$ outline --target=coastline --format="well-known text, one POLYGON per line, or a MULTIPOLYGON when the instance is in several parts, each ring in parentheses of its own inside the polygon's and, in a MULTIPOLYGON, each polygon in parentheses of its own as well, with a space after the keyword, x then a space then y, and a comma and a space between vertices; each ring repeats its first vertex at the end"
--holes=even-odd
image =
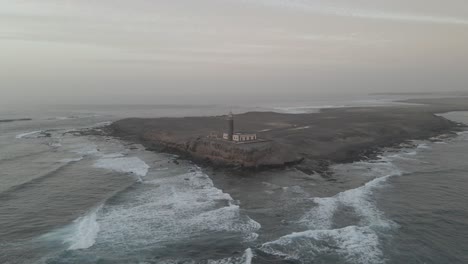
POLYGON ((303 114, 283 114, 272 112, 249 112, 236 116, 236 124, 241 129, 258 133, 259 137, 268 141, 262 144, 237 144, 206 138, 210 131, 224 131, 224 116, 175 118, 158 118, 150 119, 132 118, 119 120, 106 128, 105 132, 109 135, 144 145, 149 150, 179 155, 181 158, 190 160, 204 167, 259 171, 275 168, 293 167, 309 175, 316 173, 328 173, 329 166, 334 164, 376 159, 384 148, 406 146, 413 140, 428 140, 437 136, 454 134, 465 126, 436 115, 447 112, 468 110, 468 98, 443 98, 441 99, 415 99, 402 102, 413 104, 406 106, 371 107, 336 108, 324 109, 320 113, 303 114))

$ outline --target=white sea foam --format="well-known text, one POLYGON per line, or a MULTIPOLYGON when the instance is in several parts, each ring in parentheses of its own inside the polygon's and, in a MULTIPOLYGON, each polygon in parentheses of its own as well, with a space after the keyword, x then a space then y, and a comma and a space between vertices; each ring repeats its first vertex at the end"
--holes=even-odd
POLYGON ((468 135, 468 131, 464 131, 462 132, 457 132, 457 134, 459 138, 459 139, 466 140, 467 140, 468 135))
POLYGON ((317 258, 322 258, 330 255, 334 258, 340 258, 340 262, 353 263, 384 263, 382 253, 379 247, 378 232, 395 227, 395 223, 385 218, 383 214, 376 206, 373 200, 372 194, 375 189, 382 187, 389 177, 402 175, 401 170, 393 163, 389 157, 380 157, 379 161, 365 162, 359 162, 336 166, 336 170, 342 173, 353 171, 366 177, 375 178, 360 187, 342 192, 332 197, 314 198, 315 206, 298 221, 310 229, 310 230, 285 236, 275 241, 265 243, 260 249, 266 253, 281 256, 288 259, 300 261, 307 264, 317 258), (357 222, 353 225, 342 228, 335 227, 335 215, 342 206, 351 209, 357 218, 357 222))
POLYGON ((418 144, 417 149, 431 149, 431 147, 426 143, 420 143, 422 144, 418 144))
POLYGON ((232 197, 228 194, 219 189, 215 188, 210 178, 196 168, 194 172, 176 175, 166 172, 161 176, 145 181, 138 192, 134 192, 125 197, 125 203, 119 204, 106 205, 99 220, 100 227, 99 242, 100 247, 108 247, 113 250, 121 246, 126 250, 138 251, 143 247, 161 247, 176 242, 206 235, 212 237, 227 232, 231 234, 238 234, 240 238, 253 239, 256 231, 260 228, 259 224, 242 213, 237 205, 234 205, 232 197))
POLYGON ((350 107, 346 105, 316 105, 314 106, 301 106, 281 107, 276 107, 274 108, 275 110, 283 113, 294 114, 314 113, 318 113, 322 109, 335 108, 339 108, 350 107))
POLYGON ((119 172, 130 173, 143 177, 147 174, 150 167, 143 161, 137 157, 125 157, 105 158, 105 157, 98 160, 94 163, 94 167, 99 168, 107 169, 119 172))
POLYGON ((249 248, 245 250, 243 255, 240 257, 233 257, 216 260, 209 260, 208 259, 207 264, 251 264, 254 256, 252 250, 249 248))
POLYGON ((253 257, 254 256, 251 248, 248 248, 245 252, 244 257, 245 255, 245 264, 251 264, 253 257))
POLYGON ((48 145, 55 148, 62 147, 62 144, 58 142, 54 142, 52 143, 51 143, 48 145))
POLYGON ((111 125, 114 122, 110 121, 104 121, 106 122, 101 122, 94 125, 89 128, 99 128, 111 125))
POLYGON ((358 166, 367 166, 372 169, 367 173, 374 175, 375 179, 368 182, 364 185, 360 187, 342 192, 332 197, 320 198, 314 198, 314 202, 318 205, 311 209, 301 220, 302 223, 313 229, 327 229, 332 227, 333 222, 333 218, 339 205, 343 205, 352 208, 357 215, 361 217, 361 223, 364 225, 375 225, 388 227, 391 223, 387 221, 383 218, 381 213, 376 207, 371 198, 372 191, 383 184, 389 177, 401 175, 402 174, 401 170, 392 163, 382 158, 382 162, 375 163, 360 162, 355 164, 358 166))
POLYGON ((301 114, 315 112, 319 112, 319 111, 321 107, 313 106, 301 106, 297 107, 279 107, 273 108, 277 111, 282 113, 295 114, 301 114))
MULTIPOLYGON (((243 236, 243 240, 246 242, 252 242, 257 240, 259 236, 259 234, 255 233, 247 233, 243 236)), ((258 223, 252 220, 253 225, 257 226, 258 228, 259 230, 261 226, 259 223, 258 223)))
POLYGON ((413 158, 408 157, 408 155, 411 156, 413 156, 417 154, 418 153, 409 153, 405 155, 403 154, 397 154, 391 155, 388 157, 394 160, 404 160, 417 162, 421 162, 420 160, 413 158))
POLYGON ((58 162, 64 163, 77 162, 82 160, 84 158, 82 157, 78 157, 76 158, 70 158, 62 159, 58 162))
POLYGON ((44 131, 38 130, 40 131, 36 131, 28 132, 16 135, 16 139, 20 139, 29 137, 40 133, 44 131))
POLYGON ((72 232, 70 236, 65 238, 64 242, 70 245, 68 249, 73 250, 86 249, 94 245, 97 236, 99 231, 99 225, 97 221, 97 214, 102 206, 101 206, 91 211, 91 212, 86 215, 75 220, 70 228, 71 228, 72 232))
POLYGON ((304 126, 302 127, 297 127, 289 129, 290 130, 302 130, 310 128, 310 126, 304 126))
POLYGON ((79 144, 71 146, 72 148, 71 152, 76 153, 82 155, 99 155, 100 153, 95 144, 79 144))
POLYGON ((48 118, 48 120, 64 120, 75 119, 79 117, 71 116, 56 116, 58 117, 48 118))
POLYGON ((104 158, 115 158, 122 157, 126 156, 122 153, 113 153, 109 154, 105 154, 101 156, 104 158))
POLYGON ((382 252, 379 247, 379 240, 377 235, 368 227, 349 226, 341 229, 321 230, 311 230, 299 233, 295 233, 282 237, 275 241, 269 242, 262 245, 261 250, 269 254, 280 256, 290 260, 297 260, 303 263, 313 263, 315 259, 326 257, 328 255, 333 255, 340 258, 340 262, 347 263, 384 263, 382 256, 382 252))
MULTIPOLYGON (((256 230, 260 229, 261 225, 255 221, 247 217, 245 219, 241 225, 237 224, 239 223, 231 220, 241 218, 239 206, 235 205, 230 205, 217 209, 208 211, 200 214, 196 216, 191 219, 191 224, 193 225, 204 226, 204 229, 212 231, 223 231, 227 230, 235 232, 244 233, 250 235, 252 230, 256 230)), ((246 238, 251 239, 253 236, 246 236, 246 238)))

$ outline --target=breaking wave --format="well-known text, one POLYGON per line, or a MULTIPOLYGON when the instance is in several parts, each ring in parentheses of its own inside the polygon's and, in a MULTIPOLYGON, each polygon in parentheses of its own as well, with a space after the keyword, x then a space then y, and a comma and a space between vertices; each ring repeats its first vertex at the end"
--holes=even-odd
POLYGON ((292 260, 298 260, 304 263, 311 263, 315 259, 320 259, 324 258, 333 260, 337 263, 383 263, 382 257, 382 253, 379 248, 379 242, 377 234, 368 227, 349 226, 341 229, 323 230, 311 230, 303 232, 290 234, 275 241, 263 244, 260 249, 266 253, 286 258, 292 260))
POLYGON ((379 243, 379 232, 389 230, 397 226, 393 221, 387 219, 374 203, 372 195, 374 190, 383 186, 390 177, 402 175, 402 171, 387 157, 381 157, 379 161, 369 162, 357 162, 353 164, 339 166, 348 166, 344 171, 350 171, 354 170, 360 174, 375 178, 363 186, 342 192, 332 197, 312 198, 315 206, 300 219, 299 223, 307 227, 308 231, 295 233, 282 237, 277 240, 263 244, 260 249, 266 253, 305 263, 309 263, 315 259, 329 258, 337 262, 358 263, 384 263, 383 256, 379 243), (340 226, 336 218, 345 207, 356 220, 349 219, 347 227, 340 226))
MULTIPOLYGON (((171 252, 166 253, 170 247, 177 243, 185 243, 202 248, 210 248, 219 241, 233 240, 236 244, 240 242, 251 242, 257 238, 256 231, 261 228, 260 224, 243 214, 230 195, 215 187, 211 179, 198 168, 184 168, 190 172, 180 173, 180 166, 163 172, 151 173, 147 176, 148 180, 139 184, 135 184, 111 198, 103 205, 91 211, 87 214, 75 220, 72 224, 49 233, 41 237, 59 245, 65 246, 64 251, 74 251, 68 253, 61 251, 57 257, 60 261, 68 260, 72 263, 79 263, 88 256, 105 255, 109 261, 116 260, 137 254, 146 255, 148 251, 158 252, 160 259, 159 263, 184 263, 184 255, 179 259, 175 259, 171 252), (112 255, 106 254, 112 251, 112 255)), ((202 263, 223 264, 251 264, 254 255, 251 249, 247 249, 240 255, 217 259, 215 253, 211 257, 203 255, 207 260, 202 263)))
POLYGON ((121 157, 119 153, 119 155, 114 154, 110 154, 98 160, 94 163, 94 167, 99 168, 107 169, 119 172, 128 173, 132 173, 140 177, 146 176, 150 167, 143 161, 137 157, 121 157))
POLYGON ((99 155, 100 153, 95 144, 89 144, 85 143, 81 144, 71 145, 71 152, 82 155, 99 155))
POLYGON ((65 250, 80 250, 87 249, 91 247, 95 244, 98 233, 99 233, 100 227, 97 221, 97 216, 98 212, 102 209, 102 205, 101 205, 89 211, 87 214, 80 217, 75 220, 70 224, 64 227, 43 235, 39 237, 39 241, 58 242, 57 246, 62 245, 66 246, 65 250))
POLYGON ((32 136, 43 132, 44 131, 41 130, 37 131, 27 132, 16 135, 16 139, 20 139, 27 138, 32 136))
POLYGON ((83 160, 83 159, 82 155, 81 157, 73 158, 68 158, 62 159, 58 162, 64 163, 66 163, 77 162, 83 160))
POLYGON ((209 260, 208 259, 207 264, 250 264, 252 263, 253 255, 252 249, 249 248, 245 250, 243 255, 240 257, 234 257, 226 258, 218 260, 209 260))
MULTIPOLYGON (((217 233, 221 237, 227 232, 231 234, 238 234, 239 239, 255 239, 255 232, 262 226, 258 223, 241 213, 239 206, 233 204, 231 196, 216 188, 210 178, 200 170, 188 173, 176 175, 170 173, 142 183, 139 187, 140 191, 130 192, 121 196, 125 202, 117 204, 111 203, 105 205, 98 220, 100 227, 98 242, 100 248, 111 250, 122 247, 122 250, 138 251, 144 248, 162 248, 170 244, 186 240, 196 239, 206 236, 213 240, 217 233)), ((192 243, 198 243, 197 239, 192 243)))
POLYGON ((281 113, 294 114, 314 113, 318 113, 322 107, 314 106, 300 106, 296 107, 276 107, 273 109, 281 113))
POLYGON ((71 232, 68 237, 64 238, 64 243, 69 244, 69 250, 74 250, 85 249, 89 248, 94 245, 97 236, 99 231, 99 225, 97 221, 97 215, 98 211, 103 207, 101 205, 86 215, 75 220, 70 228, 71 232))

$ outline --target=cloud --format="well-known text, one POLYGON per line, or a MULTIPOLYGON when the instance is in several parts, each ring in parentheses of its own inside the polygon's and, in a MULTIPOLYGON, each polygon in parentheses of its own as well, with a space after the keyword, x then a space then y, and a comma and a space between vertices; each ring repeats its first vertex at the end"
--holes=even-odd
POLYGON ((448 16, 433 14, 421 14, 409 13, 361 7, 361 8, 355 6, 351 7, 337 4, 333 4, 328 1, 300 0, 242 0, 243 2, 253 4, 260 4, 268 6, 273 6, 285 8, 292 8, 304 11, 311 12, 318 14, 369 19, 390 20, 388 21, 406 22, 429 23, 438 24, 468 25, 468 18, 452 16, 448 16))

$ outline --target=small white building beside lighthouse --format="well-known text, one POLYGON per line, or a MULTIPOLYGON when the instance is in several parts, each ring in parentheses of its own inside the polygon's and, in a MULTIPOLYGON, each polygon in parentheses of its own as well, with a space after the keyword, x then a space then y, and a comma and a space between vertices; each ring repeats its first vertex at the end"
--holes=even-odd
POLYGON ((233 141, 239 142, 252 141, 257 140, 257 135, 254 133, 248 133, 236 132, 238 133, 234 133, 233 137, 233 141))

